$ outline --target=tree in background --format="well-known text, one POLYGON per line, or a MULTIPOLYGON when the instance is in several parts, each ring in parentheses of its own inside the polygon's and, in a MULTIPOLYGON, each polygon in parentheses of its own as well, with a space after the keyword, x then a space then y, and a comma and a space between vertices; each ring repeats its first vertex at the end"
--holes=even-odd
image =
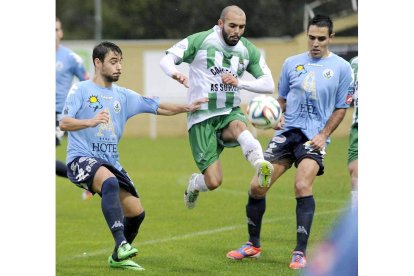
MULTIPOLYGON (((223 7, 234 4, 246 11, 248 23, 245 36, 249 38, 294 36, 303 31, 304 4, 313 1, 296 0, 292 1, 274 0, 207 0, 127 0, 117 1, 101 0, 102 6, 102 39, 177 39, 201 30, 206 30, 212 27, 211 22, 215 22, 223 7)), ((61 19, 65 26, 65 38, 69 40, 94 39, 95 17, 94 0, 56 0, 56 15, 61 19)), ((318 8, 317 12, 331 15, 343 11, 350 10, 351 6, 349 1, 332 0, 318 8)))

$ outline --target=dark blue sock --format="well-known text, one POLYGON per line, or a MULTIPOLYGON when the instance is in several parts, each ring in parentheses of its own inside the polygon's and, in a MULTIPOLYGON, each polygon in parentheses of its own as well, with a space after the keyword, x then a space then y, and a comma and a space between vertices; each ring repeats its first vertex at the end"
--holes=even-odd
POLYGON ((137 235, 139 230, 139 228, 145 217, 145 211, 143 212, 137 216, 133 217, 125 217, 124 220, 124 235, 127 241, 127 242, 131 244, 137 235))
POLYGON ((101 206, 103 214, 113 236, 115 241, 115 249, 117 249, 122 242, 126 240, 124 234, 123 235, 124 230, 123 219, 123 213, 119 198, 119 185, 118 181, 115 177, 111 177, 103 182, 102 186, 101 195, 102 195, 101 206))
POLYGON ((56 160, 56 175, 67 178, 67 170, 66 165, 62 162, 58 160, 56 160))
POLYGON ((264 214, 266 207, 266 198, 257 199, 253 198, 249 195, 248 202, 246 206, 246 210, 247 220, 248 226, 249 240, 255 247, 260 247, 260 234, 263 214, 264 214))
POLYGON ((313 195, 304 197, 297 198, 296 212, 297 228, 297 243, 295 251, 301 251, 306 254, 307 243, 309 237, 315 210, 315 203, 313 195))

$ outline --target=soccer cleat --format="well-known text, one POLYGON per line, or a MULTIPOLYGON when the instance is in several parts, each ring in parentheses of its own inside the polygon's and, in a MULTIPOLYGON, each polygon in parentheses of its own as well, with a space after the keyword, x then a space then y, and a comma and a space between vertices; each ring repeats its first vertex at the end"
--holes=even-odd
POLYGON ((138 249, 137 249, 133 247, 128 243, 124 241, 124 242, 120 243, 122 244, 118 247, 117 251, 117 255, 119 260, 124 260, 133 257, 138 254, 138 249))
POLYGON ((88 200, 92 198, 93 196, 93 195, 90 191, 86 190, 84 190, 82 194, 82 199, 84 200, 88 200))
POLYGON ((246 257, 253 258, 257 258, 260 256, 261 252, 261 248, 257 247, 254 247, 251 242, 246 242, 246 244, 245 244, 238 249, 237 250, 233 250, 227 253, 227 258, 237 260, 241 260, 246 257))
POLYGON ((188 209, 190 209, 194 208, 199 194, 199 191, 194 188, 194 181, 198 174, 194 173, 190 177, 187 189, 184 194, 184 202, 188 209))
POLYGON ((273 165, 269 162, 263 159, 259 159, 261 160, 256 161, 255 166, 257 170, 258 180, 260 186, 263 187, 269 187, 271 181, 271 177, 273 172, 273 165))
POLYGON ((299 251, 294 251, 292 257, 291 264, 290 262, 289 268, 294 269, 301 269, 305 267, 307 262, 303 252, 299 251))
POLYGON ((131 260, 127 260, 117 261, 113 260, 112 256, 109 256, 108 261, 109 266, 112 268, 117 268, 134 270, 139 271, 145 270, 145 269, 133 261, 131 260))

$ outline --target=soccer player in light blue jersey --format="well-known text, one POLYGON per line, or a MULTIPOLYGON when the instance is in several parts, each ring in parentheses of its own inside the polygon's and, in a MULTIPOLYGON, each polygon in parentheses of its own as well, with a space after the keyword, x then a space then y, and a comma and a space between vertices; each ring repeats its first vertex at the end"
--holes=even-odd
MULTIPOLYGON (((306 266, 306 251, 315 209, 315 202, 312 191, 312 187, 315 177, 324 173, 324 159, 326 147, 330 141, 329 137, 337 127, 343 119, 351 101, 350 92, 353 86, 352 69, 348 62, 330 51, 328 47, 334 36, 332 20, 327 16, 317 15, 308 24, 307 31, 308 51, 304 53, 287 58, 284 63, 280 75, 278 87, 279 95, 278 100, 284 112, 284 118, 279 125, 274 137, 270 141, 264 154, 265 158, 273 164, 274 170, 271 181, 271 185, 294 164, 297 168, 294 183, 296 201, 297 243, 289 267, 293 269, 300 269, 306 266)), ((261 252, 260 237, 261 225, 266 205, 265 196, 270 187, 261 187, 258 183, 257 176, 253 176, 246 211, 249 237, 249 241, 239 249, 231 251, 227 254, 228 258, 241 260, 246 257, 258 257, 261 252)))
POLYGON ((142 113, 149 113, 161 115, 174 115, 179 113, 195 111, 208 99, 195 100, 193 104, 186 105, 159 103, 158 99, 147 98, 131 90, 113 84, 119 79, 121 72, 122 51, 118 46, 110 42, 102 42, 93 49, 93 58, 95 73, 93 79, 74 84, 68 94, 63 110, 62 118, 60 122, 61 129, 68 132, 67 160, 68 176, 71 181, 79 187, 88 190, 93 194, 98 193, 101 197, 101 208, 106 221, 115 241, 115 247, 112 255, 108 259, 109 267, 137 270, 144 270, 141 266, 129 259, 137 254, 138 250, 131 245, 145 216, 137 191, 132 181, 119 162, 118 144, 124 129, 126 121, 133 116, 142 113))
POLYGON ((273 168, 269 161, 264 160, 263 151, 259 141, 255 139, 247 128, 247 121, 243 112, 240 108, 240 89, 245 89, 252 92, 266 94, 272 94, 274 89, 274 82, 269 68, 260 52, 253 43, 242 36, 246 25, 246 16, 243 10, 236 6, 228 6, 222 10, 218 24, 209 30, 193 34, 182 40, 167 50, 167 54, 163 58, 160 63, 162 69, 165 73, 188 88, 188 102, 203 97, 209 97, 209 104, 203 104, 201 109, 189 114, 187 123, 190 143, 194 160, 201 173, 195 173, 190 177, 187 189, 184 193, 184 202, 189 209, 194 208, 200 192, 204 192, 216 189, 220 186, 223 180, 223 174, 219 157, 224 148, 240 146, 245 157, 255 169, 258 176, 259 184, 263 186, 269 185, 273 168), (174 66, 183 62, 188 63, 190 70, 188 78, 174 66), (240 79, 246 70, 256 79, 249 81, 240 79))
MULTIPOLYGON (((61 114, 66 97, 75 77, 80 81, 89 79, 88 73, 85 69, 82 58, 70 49, 61 44, 61 40, 63 37, 63 31, 61 22, 59 18, 56 18, 56 90, 56 146, 60 145, 60 141, 64 134, 64 132, 60 130, 58 121, 61 114)), ((67 177, 66 166, 63 162, 56 160, 56 175, 63 177, 67 177)))

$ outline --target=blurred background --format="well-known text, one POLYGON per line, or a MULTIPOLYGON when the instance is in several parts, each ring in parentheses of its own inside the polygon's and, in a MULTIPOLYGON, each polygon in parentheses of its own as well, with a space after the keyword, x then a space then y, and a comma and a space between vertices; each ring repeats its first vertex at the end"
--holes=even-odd
MULTIPOLYGON (((159 66, 159 62, 167 49, 190 34, 210 29, 216 24, 222 9, 228 5, 238 5, 246 12, 247 24, 244 36, 252 41, 264 55, 273 75, 276 85, 284 58, 307 50, 306 37, 306 27, 309 19, 316 14, 330 15, 334 22, 334 31, 336 35, 330 49, 348 61, 358 54, 358 0, 352 0, 286 1, 278 0, 237 0, 233 1, 223 0, 125 0, 116 2, 107 0, 56 0, 56 16, 60 18, 64 33, 62 44, 74 50, 83 58, 88 71, 93 75, 93 66, 91 56, 94 45, 103 40, 109 40, 118 44, 123 51, 123 74, 118 84, 127 87, 143 95, 159 96, 161 101, 168 102, 185 103, 187 90, 175 81, 164 75, 159 66)), ((144 115, 133 117, 127 125, 125 135, 154 137, 160 136, 186 136, 186 124, 185 113, 168 119, 160 116, 144 115)), ((242 108, 257 94, 242 90, 242 108)), ((341 125, 344 129, 338 129, 337 135, 347 134, 348 118, 341 125)), ((256 136, 267 135, 266 131, 251 129, 256 136)), ((180 64, 179 69, 188 73, 188 64, 180 64)), ((246 73, 243 78, 250 79, 250 75, 246 73)))

